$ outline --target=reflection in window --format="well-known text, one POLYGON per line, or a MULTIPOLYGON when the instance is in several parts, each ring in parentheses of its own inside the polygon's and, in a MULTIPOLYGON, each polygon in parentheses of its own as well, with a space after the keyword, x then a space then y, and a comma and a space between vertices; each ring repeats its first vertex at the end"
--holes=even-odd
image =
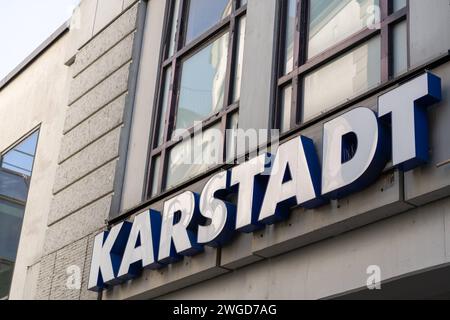
POLYGON ((170 40, 169 47, 169 56, 170 58, 173 54, 175 50, 176 43, 176 35, 178 24, 178 20, 180 5, 180 0, 175 0, 174 4, 174 8, 172 18, 171 32, 169 42, 170 40))
POLYGON ((407 40, 407 22, 403 21, 395 25, 392 30, 392 34, 393 40, 392 42, 394 47, 393 52, 392 71, 394 76, 397 76, 404 72, 408 69, 407 49, 408 45, 407 40))
POLYGON ((284 133, 290 130, 291 113, 292 95, 292 87, 293 86, 289 85, 282 89, 281 102, 280 124, 279 128, 281 133, 284 133))
POLYGON ((396 12, 404 8, 407 4, 407 0, 393 0, 393 10, 391 11, 396 12))
POLYGON ((221 163, 221 151, 223 144, 223 135, 219 124, 205 130, 200 134, 194 135, 194 137, 186 139, 176 145, 169 153, 169 159, 166 184, 166 189, 169 189, 187 180, 196 176, 210 168, 215 166, 221 163))
MULTIPOLYGON (((214 166, 226 160, 224 147, 226 142, 225 125, 231 118, 237 120, 241 91, 246 29, 246 1, 238 0, 172 0, 166 2, 166 10, 169 14, 166 18, 167 29, 164 35, 164 50, 159 70, 160 74, 155 104, 158 111, 153 120, 153 131, 150 154, 149 177, 145 196, 152 198, 193 176, 203 173, 210 168, 208 160, 204 164, 193 163, 185 164, 180 160, 194 148, 196 157, 206 152, 204 148, 219 148, 221 160, 213 161, 214 166), (194 131, 198 131, 200 123, 208 128, 221 128, 220 139, 213 144, 206 141, 196 141, 194 131), (192 146, 186 141, 172 141, 181 132, 191 138, 192 146), (196 150, 193 146, 199 146, 204 149, 196 150)), ((206 135, 212 135, 213 130, 207 129, 206 135)))
POLYGON ((20 236, 20 232, 25 208, 24 204, 20 203, 16 203, 12 201, 4 200, 0 196, 0 299, 9 295, 9 287, 12 276, 13 268, 20 236))
POLYGON ((182 65, 182 71, 179 102, 177 112, 176 129, 184 129, 192 127, 196 121, 200 121, 222 109, 224 105, 224 94, 226 75, 229 37, 226 33, 203 49, 184 61, 182 65))
POLYGON ((35 132, 22 142, 8 151, 1 155, 0 178, 0 299, 8 296, 12 274, 15 262, 27 197, 39 133, 35 132))
POLYGON ((237 155, 237 131, 239 127, 239 114, 240 113, 236 112, 230 116, 228 120, 226 136, 226 162, 229 163, 233 163, 237 155))
POLYGON ((31 176, 31 172, 33 164, 35 152, 38 136, 38 131, 14 148, 2 156, 1 167, 27 176, 31 176))
POLYGON ((287 6, 286 19, 285 41, 284 64, 284 74, 290 73, 293 69, 294 63, 294 40, 295 30, 296 8, 296 0, 288 0, 287 6))
POLYGON ((189 12, 188 19, 186 37, 186 43, 190 42, 194 39, 199 36, 231 13, 232 7, 232 0, 190 0, 189 12))
POLYGON ((158 189, 158 184, 159 174, 161 163, 161 158, 160 156, 156 156, 152 161, 153 165, 152 171, 151 194, 152 197, 157 195, 158 189))
POLYGON ((374 6, 378 6, 379 0, 311 0, 309 33, 308 54, 308 58, 313 57, 345 39, 353 34, 374 23, 373 10, 374 6))
POLYGON ((370 88, 379 84, 381 80, 380 69, 381 71, 380 62, 381 58, 380 37, 377 36, 343 56, 318 69, 305 77, 304 82, 304 120, 308 120, 333 107, 370 88))
POLYGON ((246 21, 246 15, 239 20, 238 25, 238 38, 236 52, 236 64, 234 81, 233 98, 233 102, 237 102, 240 98, 242 75, 243 59, 245 43, 246 21))
POLYGON ((284 132, 290 128, 299 126, 354 98, 408 70, 408 12, 405 8, 408 0, 282 0, 284 10, 280 10, 280 33, 277 70, 278 77, 276 87, 274 126, 284 132), (297 3, 296 24, 294 28, 294 17, 288 12, 292 10, 297 3), (294 33, 292 41, 289 33, 294 33), (294 47, 296 52, 293 56, 294 47))
POLYGON ((157 137, 156 138, 157 144, 158 146, 162 144, 163 142, 164 136, 164 132, 166 120, 168 105, 169 101, 170 83, 172 76, 172 72, 171 67, 168 67, 166 71, 164 73, 164 88, 162 100, 161 105, 161 109, 157 126, 158 126, 158 130, 156 133, 157 137))

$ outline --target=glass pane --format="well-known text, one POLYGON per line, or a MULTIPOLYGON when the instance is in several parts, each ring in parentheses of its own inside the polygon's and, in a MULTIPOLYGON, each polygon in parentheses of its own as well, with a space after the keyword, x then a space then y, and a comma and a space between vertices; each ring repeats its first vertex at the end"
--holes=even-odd
POLYGON ((308 120, 353 97, 380 83, 380 72, 381 68, 380 63, 381 57, 380 36, 374 38, 343 56, 335 60, 306 76, 304 80, 304 120, 308 120))
POLYGON ((242 70, 242 65, 244 52, 245 42, 246 18, 245 16, 239 20, 238 25, 238 39, 236 51, 237 53, 236 63, 236 67, 234 81, 233 98, 233 102, 237 102, 240 98, 242 70))
POLYGON ((190 0, 189 12, 186 36, 186 44, 188 43, 205 32, 231 13, 232 9, 232 0, 190 0))
POLYGON ((192 127, 196 121, 201 121, 222 109, 224 102, 224 92, 226 76, 229 35, 226 33, 190 58, 183 62, 179 99, 176 124, 176 129, 184 129, 192 127))
POLYGON ((24 205, 17 204, 12 202, 0 199, 0 259, 12 262, 16 260, 16 253, 19 241, 22 222, 24 212, 25 208, 24 205))
POLYGON ((31 176, 31 173, 35 155, 37 143, 39 132, 35 132, 29 137, 21 143, 8 152, 3 155, 2 159, 2 163, 1 167, 10 170, 27 176, 31 176))
POLYGON ((393 27, 393 33, 392 31, 393 39, 393 72, 394 76, 397 76, 406 71, 407 71, 407 24, 405 20, 393 27))
POLYGON ((161 109, 161 112, 159 116, 159 121, 156 125, 158 126, 157 136, 156 138, 157 144, 158 146, 162 144, 163 142, 165 125, 167 114, 169 99, 170 88, 172 73, 171 67, 170 67, 165 71, 164 78, 164 85, 161 109))
POLYGON ((375 6, 379 6, 379 0, 311 0, 309 32, 308 58, 315 56, 366 27, 373 24, 376 20, 373 15, 375 6))
POLYGON ((30 178, 19 173, 13 172, 8 171, 0 169, 0 198, 5 197, 20 202, 25 202, 27 198, 28 193, 28 189, 30 178))
POLYGON ((290 73, 293 69, 294 61, 294 38, 295 30, 296 8, 296 0, 288 0, 286 16, 287 18, 286 24, 285 41, 284 65, 284 74, 290 73))
POLYGON ((240 0, 240 6, 243 6, 247 4, 247 0, 240 0))
POLYGON ((226 139, 226 159, 227 163, 233 163, 235 159, 237 151, 236 146, 237 148, 237 143, 236 130, 238 129, 239 119, 239 113, 237 112, 231 115, 228 120, 227 132, 226 139))
POLYGON ((292 85, 290 85, 283 88, 282 93, 281 99, 280 122, 280 132, 282 133, 287 132, 290 128, 291 115, 292 95, 292 85))
POLYGON ((166 174, 166 189, 169 189, 179 184, 204 172, 208 169, 222 163, 221 158, 223 142, 223 135, 220 129, 220 123, 202 132, 202 134, 198 133, 192 138, 185 139, 174 147, 169 153, 169 157, 168 168, 166 174))
POLYGON ((397 12, 399 10, 404 9, 402 8, 406 7, 406 3, 407 5, 406 1, 408 0, 393 0, 393 12, 397 12))
POLYGON ((161 161, 160 156, 158 156, 153 159, 152 177, 151 192, 151 197, 153 197, 157 195, 158 191, 158 182, 160 169, 161 161))
POLYGON ((0 300, 7 297, 9 295, 10 287, 11 280, 12 280, 14 265, 13 263, 5 260, 3 262, 0 258, 0 300))
POLYGON ((180 3, 180 0, 175 0, 175 4, 174 11, 172 18, 171 33, 170 37, 169 52, 169 56, 170 58, 173 54, 175 49, 176 42, 175 44, 176 39, 176 35, 178 23, 178 19, 180 3))

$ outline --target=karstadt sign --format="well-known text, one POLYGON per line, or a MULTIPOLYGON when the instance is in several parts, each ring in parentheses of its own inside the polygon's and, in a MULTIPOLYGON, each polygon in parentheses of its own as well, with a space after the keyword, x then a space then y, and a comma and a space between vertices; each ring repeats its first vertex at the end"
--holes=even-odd
POLYGON ((113 226, 111 230, 97 235, 95 239, 88 287, 95 292, 139 276, 143 269, 158 269, 181 259, 202 252, 204 246, 221 247, 232 239, 234 232, 249 233, 287 218, 292 207, 315 208, 326 203, 331 199, 338 199, 364 188, 375 181, 390 160, 399 170, 406 171, 411 170, 427 162, 429 157, 427 108, 441 100, 441 79, 430 73, 426 73, 379 97, 377 113, 367 108, 358 107, 324 124, 323 131, 323 157, 321 166, 313 141, 305 136, 298 137, 280 146, 273 158, 266 154, 253 159, 230 170, 217 173, 206 184, 201 194, 187 191, 165 201, 162 213, 151 209, 136 216, 133 223, 125 221, 113 226), (227 193, 237 193, 237 206, 222 200, 227 193))

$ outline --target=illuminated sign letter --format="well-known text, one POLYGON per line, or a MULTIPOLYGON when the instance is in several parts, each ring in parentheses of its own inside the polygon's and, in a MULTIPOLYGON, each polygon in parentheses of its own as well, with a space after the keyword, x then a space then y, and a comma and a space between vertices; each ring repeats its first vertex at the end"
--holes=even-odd
POLYGON ((384 126, 379 125, 376 114, 371 109, 359 107, 348 112, 324 125, 323 142, 323 164, 322 187, 322 194, 331 198, 340 198, 352 192, 360 190, 375 180, 383 170, 388 160, 388 154, 385 143, 386 139, 384 126))
POLYGON ((202 246, 196 242, 196 226, 199 217, 198 206, 198 196, 192 192, 187 191, 165 202, 163 212, 159 256, 158 261, 163 264, 169 264, 181 259, 180 255, 185 256, 191 256, 202 251, 202 246))
POLYGON ((320 167, 313 141, 310 138, 302 137, 294 139, 280 146, 276 155, 270 178, 267 187, 259 218, 260 221, 266 224, 272 224, 287 217, 290 208, 299 205, 307 208, 311 208, 324 203, 320 197, 320 167))
POLYGON ((162 267, 156 262, 161 228, 161 216, 159 212, 150 210, 136 216, 133 223, 118 274, 118 278, 125 281, 138 276, 141 272, 143 268, 156 269, 162 267))
POLYGON ((406 171, 411 170, 422 164, 428 162, 429 158, 428 126, 427 111, 427 107, 441 100, 441 79, 431 73, 427 73, 418 77, 383 95, 379 99, 379 115, 382 117, 390 115, 392 123, 392 156, 394 166, 398 166, 401 170, 406 171))
POLYGON ((233 234, 235 225, 235 215, 236 209, 234 205, 226 202, 217 198, 226 196, 226 189, 229 187, 230 171, 225 171, 213 176, 207 183, 204 188, 200 198, 200 211, 203 217, 207 218, 210 223, 206 226, 200 225, 198 229, 198 243, 210 245, 214 247, 222 246, 228 241, 230 240, 233 234))
POLYGON ((123 222, 113 227, 110 231, 103 232, 96 236, 94 241, 93 256, 91 264, 88 289, 92 291, 100 291, 108 285, 114 285, 120 282, 115 279, 120 265, 121 259, 128 237, 131 227, 131 223, 127 222, 123 222))
POLYGON ((267 183, 268 177, 268 167, 270 164, 270 155, 264 154, 232 169, 231 186, 239 188, 236 218, 236 230, 245 233, 250 233, 262 227, 258 221, 258 218, 264 194, 264 189, 267 183), (267 171, 267 175, 262 175, 267 171))

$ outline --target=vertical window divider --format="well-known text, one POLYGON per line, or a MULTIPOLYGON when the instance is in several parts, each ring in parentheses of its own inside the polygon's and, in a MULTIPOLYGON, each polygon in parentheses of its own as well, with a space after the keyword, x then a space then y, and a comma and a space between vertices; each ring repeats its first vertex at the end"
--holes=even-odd
MULTIPOLYGON (((160 58, 159 73, 156 97, 156 102, 154 105, 155 110, 152 121, 149 151, 147 158, 148 159, 146 181, 143 194, 144 198, 149 198, 154 190, 152 190, 152 182, 155 176, 158 176, 158 183, 159 181, 159 172, 155 172, 155 165, 154 158, 157 157, 154 153, 154 148, 159 147, 157 144, 157 134, 160 125, 165 125, 158 122, 163 109, 161 98, 163 95, 162 89, 165 79, 164 68, 162 64, 168 54, 170 37, 165 36, 171 32, 171 27, 170 25, 171 19, 166 19, 163 29, 163 38, 161 42, 163 47, 160 58)), ((166 6, 165 15, 172 17, 175 11, 175 1, 172 1, 166 6)), ((162 151, 160 155, 162 161, 162 151)), ((158 191, 159 193, 159 186, 158 191)))
MULTIPOLYGON (((295 26, 294 37, 294 63, 293 70, 297 70, 301 63, 300 42, 300 34, 302 27, 301 15, 302 5, 303 0, 297 0, 296 3, 295 26)), ((299 102, 298 104, 299 81, 299 76, 295 76, 292 81, 291 105, 290 116, 290 128, 294 128, 298 122, 298 110, 299 102)))
POLYGON ((230 19, 229 36, 229 42, 227 56, 227 66, 225 79, 225 87, 224 94, 223 109, 229 106, 231 98, 232 90, 231 82, 233 71, 235 70, 234 65, 234 59, 236 44, 236 29, 237 25, 236 22, 236 18, 237 0, 232 0, 232 11, 230 19))
MULTIPOLYGON (((282 0, 279 5, 277 13, 283 23, 279 23, 277 35, 277 51, 276 63, 277 65, 275 75, 275 83, 279 83, 278 82, 279 78, 283 76, 282 67, 285 63, 284 58, 284 50, 286 43, 284 35, 287 29, 286 25, 287 17, 287 7, 288 3, 287 0, 282 0)), ((279 129, 281 126, 281 118, 282 98, 281 89, 277 84, 276 89, 273 116, 272 125, 274 129, 279 129)))
POLYGON ((407 33, 407 65, 408 71, 411 67, 411 59, 410 50, 411 46, 410 35, 410 0, 406 0, 406 15, 407 33))
MULTIPOLYGON (((164 134, 163 143, 166 144, 171 138, 176 119, 176 108, 178 97, 177 91, 179 75, 179 59, 176 53, 180 48, 184 37, 183 33, 185 29, 184 26, 185 21, 184 20, 185 13, 187 6, 189 0, 181 0, 177 20, 177 28, 175 40, 175 51, 172 62, 172 72, 171 76, 167 111, 166 118, 166 123, 164 124, 164 134)), ((160 169, 158 175, 157 193, 160 194, 165 188, 165 174, 168 164, 168 154, 169 150, 165 147, 161 150, 160 169)), ((165 36, 167 39, 167 33, 165 36)))
POLYGON ((392 48, 391 41, 390 26, 388 23, 384 23, 388 17, 391 12, 392 4, 392 0, 380 0, 380 4, 381 8, 380 12, 381 16, 380 22, 381 32, 381 82, 385 82, 389 80, 392 74, 391 67, 391 46, 392 48))
MULTIPOLYGON (((232 99, 233 92, 234 88, 234 81, 232 81, 234 75, 236 70, 236 63, 235 59, 237 46, 237 33, 236 31, 238 24, 236 23, 237 17, 236 13, 238 9, 238 0, 232 0, 232 11, 230 16, 229 37, 229 41, 227 57, 227 65, 225 85, 224 96, 224 102, 223 111, 229 106, 232 99)), ((223 137, 222 142, 220 158, 224 164, 226 160, 226 148, 227 144, 226 141, 227 137, 226 133, 228 122, 228 113, 224 111, 221 121, 221 131, 224 136, 223 137)))
MULTIPOLYGON (((307 61, 307 48, 308 26, 309 16, 308 12, 309 4, 309 0, 298 0, 296 12, 296 24, 294 46, 294 53, 295 57, 294 66, 294 70, 296 70, 307 61)), ((291 118, 291 129, 297 127, 302 120, 302 96, 303 88, 299 88, 303 83, 303 75, 299 74, 293 78, 293 84, 291 118)))

